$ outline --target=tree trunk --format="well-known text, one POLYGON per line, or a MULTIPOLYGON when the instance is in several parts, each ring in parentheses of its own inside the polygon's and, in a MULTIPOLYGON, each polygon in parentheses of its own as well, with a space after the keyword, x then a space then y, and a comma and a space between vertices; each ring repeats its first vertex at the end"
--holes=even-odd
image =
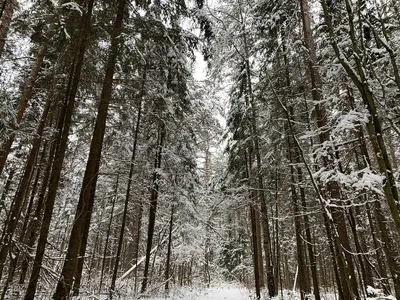
POLYGON ((17 260, 19 255, 18 250, 16 250, 17 254, 15 255, 11 254, 10 257, 9 267, 8 274, 7 278, 4 284, 3 290, 1 295, 0 300, 4 300, 9 286, 12 281, 13 280, 16 268, 17 260))
MULTIPOLYGON (((141 230, 143 211, 143 204, 141 200, 141 198, 138 204, 138 210, 136 223, 137 225, 136 230, 136 234, 134 246, 135 263, 137 266, 138 262, 139 254, 139 250, 141 235, 141 230)), ((135 280, 134 288, 135 294, 137 290, 138 278, 138 267, 136 267, 134 276, 135 280)))
POLYGON ((254 275, 256 294, 256 299, 261 299, 261 289, 260 278, 259 261, 258 263, 259 257, 257 245, 258 241, 257 240, 258 238, 256 221, 255 214, 255 209, 253 205, 254 204, 250 204, 250 215, 251 219, 252 237, 253 253, 254 275))
MULTIPOLYGON (((278 291, 277 291, 274 280, 274 266, 271 245, 270 229, 269 225, 268 212, 264 190, 264 181, 262 171, 262 165, 259 141, 259 135, 257 125, 257 120, 256 105, 252 85, 250 63, 246 36, 244 33, 244 40, 246 56, 245 65, 246 71, 247 91, 248 101, 247 105, 250 110, 250 125, 252 136, 251 137, 254 149, 254 153, 256 160, 256 170, 258 197, 261 207, 261 214, 263 241, 266 267, 268 292, 270 297, 276 296, 278 291)), ((260 281, 264 276, 260 274, 260 281)), ((249 172, 252 172, 251 168, 249 172)))
MULTIPOLYGON (((400 299, 400 265, 396 259, 392 259, 399 256, 399 252, 396 246, 386 219, 382 211, 381 204, 378 199, 379 195, 373 195, 376 199, 374 202, 374 208, 375 218, 382 235, 384 252, 387 260, 393 283, 396 297, 400 299)), ((367 167, 371 165, 371 160, 367 148, 364 135, 362 130, 360 127, 356 134, 356 136, 360 144, 360 151, 363 158, 361 161, 357 159, 360 169, 367 167)), ((353 99, 350 91, 348 91, 350 103, 352 106, 353 99)), ((387 291, 390 291, 390 287, 387 282, 383 284, 385 285, 387 291)), ((367 214, 371 214, 368 209, 369 204, 367 204, 367 214)), ((376 239, 375 233, 372 233, 373 238, 376 239)), ((371 222, 369 226, 374 226, 371 222)), ((375 245, 378 242, 374 241, 375 245)), ((368 217, 372 220, 371 216, 368 217)), ((384 272, 387 271, 383 268, 384 272)), ((379 261, 379 255, 378 257, 378 263, 379 261)), ((370 229, 373 230, 373 227, 370 229)))
POLYGON ((36 56, 36 61, 33 67, 29 76, 26 80, 25 84, 23 88, 22 93, 19 99, 15 124, 11 124, 11 128, 13 131, 5 140, 0 147, 0 175, 2 174, 8 156, 11 150, 12 144, 15 138, 15 131, 18 127, 21 122, 29 101, 32 96, 34 85, 37 79, 42 66, 46 51, 47 47, 44 43, 40 47, 36 56))
POLYGON ((0 277, 1 279, 4 264, 6 259, 7 254, 11 246, 13 237, 18 224, 30 185, 30 183, 33 173, 37 156, 39 152, 40 148, 41 139, 47 118, 48 113, 50 108, 50 99, 48 99, 45 105, 39 124, 37 131, 32 143, 32 147, 28 156, 25 169, 19 186, 16 194, 13 200, 13 206, 10 219, 9 220, 4 234, 4 238, 0 252, 0 277))
POLYGON ((255 212, 256 230, 258 236, 257 239, 257 248, 258 262, 259 264, 258 269, 259 267, 260 287, 262 288, 265 286, 264 279, 263 256, 262 253, 262 231, 260 221, 260 215, 259 208, 255 206, 255 212))
POLYGON ((302 216, 299 207, 298 198, 298 194, 295 186, 296 182, 295 177, 295 171, 293 165, 293 161, 294 151, 292 151, 296 148, 292 146, 290 140, 288 139, 289 156, 289 160, 291 164, 290 170, 291 180, 291 194, 293 202, 293 206, 294 220, 296 240, 297 258, 298 269, 301 300, 309 299, 309 295, 311 290, 310 285, 308 279, 306 264, 304 256, 305 251, 303 249, 303 241, 301 235, 302 230, 301 221, 302 216))
POLYGON ((251 171, 253 154, 251 144, 244 152, 244 157, 246 169, 246 178, 248 182, 249 188, 248 195, 249 193, 250 210, 251 230, 253 262, 254 276, 256 299, 260 299, 261 295, 261 288, 260 275, 259 260, 260 256, 259 253, 259 249, 257 246, 260 235, 257 231, 257 225, 256 214, 255 210, 254 203, 257 198, 257 194, 255 190, 251 188, 255 179, 251 171))
POLYGON ((77 48, 77 52, 70 71, 70 76, 66 93, 65 103, 60 114, 58 123, 57 144, 50 179, 49 186, 39 238, 34 264, 26 294, 24 300, 34 300, 39 274, 43 258, 51 221, 56 196, 61 172, 67 146, 70 126, 75 102, 75 98, 77 93, 86 45, 90 30, 93 5, 94 0, 88 0, 87 11, 83 15, 81 19, 79 40, 77 48))
MULTIPOLYGON (((28 206, 24 215, 24 219, 22 227, 20 231, 19 237, 19 241, 24 244, 25 240, 25 236, 27 232, 29 222, 32 222, 32 212, 34 204, 34 200, 36 195, 37 190, 42 167, 46 157, 47 141, 43 147, 41 154, 41 158, 39 163, 36 167, 36 173, 34 182, 32 188, 28 206)), ((21 256, 21 251, 24 251, 23 256, 23 261, 25 261, 29 255, 28 250, 29 252, 29 247, 24 248, 22 247, 15 252, 17 252, 14 256, 15 260, 13 264, 14 269, 16 268, 21 256), (23 250, 20 249, 23 248, 23 250)), ((9 276, 10 281, 14 278, 9 276)), ((13 275, 16 273, 12 270, 13 275)))
POLYGON ((366 263, 366 259, 368 259, 365 254, 366 250, 361 246, 360 239, 356 227, 357 225, 355 220, 354 213, 352 208, 350 208, 348 212, 348 217, 350 221, 350 227, 354 238, 354 242, 357 254, 359 252, 358 259, 361 272, 361 276, 360 280, 362 279, 364 286, 363 292, 365 293, 365 290, 366 292, 368 286, 373 286, 372 278, 372 274, 367 273, 367 268, 370 266, 366 263))
POLYGON ((278 289, 279 285, 282 293, 282 274, 280 268, 281 258, 280 260, 281 254, 280 241, 279 220, 279 215, 278 210, 279 206, 278 195, 278 171, 276 167, 275 178, 275 224, 276 240, 275 244, 276 260, 274 266, 274 285, 276 289, 276 294, 278 294, 278 289))
MULTIPOLYGON (((300 192, 301 203, 305 228, 306 235, 307 247, 308 252, 310 261, 311 272, 313 284, 313 289, 315 300, 321 300, 320 291, 318 280, 317 265, 316 258, 313 247, 310 229, 310 224, 308 215, 307 210, 307 205, 306 198, 305 189, 302 183, 304 181, 302 168, 300 167, 301 161, 299 150, 297 148, 289 139, 288 144, 290 150, 288 152, 293 151, 293 160, 297 166, 296 170, 297 174, 297 180, 300 184, 299 188, 300 192)), ((283 54, 285 65, 285 74, 287 86, 291 88, 291 81, 288 66, 288 61, 285 43, 283 43, 283 54)), ((290 120, 287 121, 292 122, 295 124, 295 119, 294 108, 291 104, 288 108, 289 116, 290 120)))
POLYGON ((106 263, 106 259, 108 251, 110 234, 111 234, 111 226, 112 226, 115 204, 118 197, 119 176, 118 172, 117 177, 115 189, 115 194, 113 198, 111 212, 110 211, 109 223, 107 228, 106 239, 105 243, 104 248, 102 263, 100 279, 99 288, 99 293, 101 293, 101 291, 103 280, 104 272, 106 263))
POLYGON ((355 59, 355 70, 346 59, 339 46, 336 40, 329 7, 326 0, 321 0, 325 20, 329 34, 331 44, 335 52, 337 58, 344 69, 357 88, 370 114, 369 121, 367 124, 367 131, 370 138, 373 150, 378 163, 379 170, 385 177, 384 190, 388 206, 398 234, 400 234, 400 214, 397 205, 400 199, 393 170, 385 143, 381 120, 377 110, 373 94, 368 81, 365 71, 368 67, 363 65, 361 58, 362 56, 358 49, 358 41, 355 34, 354 15, 352 4, 347 0, 345 1, 348 18, 350 36, 354 51, 356 55, 351 56, 355 59))
POLYGON ((174 208, 172 205, 171 212, 169 228, 168 241, 167 256, 166 260, 165 277, 165 292, 167 296, 169 292, 170 272, 171 251, 172 249, 172 234, 174 215, 174 208))
POLYGON ((141 94, 139 101, 137 118, 135 131, 134 134, 134 139, 129 172, 128 182, 125 199, 122 219, 120 232, 118 241, 118 245, 115 264, 110 288, 110 300, 112 297, 112 295, 115 290, 115 286, 117 275, 120 258, 124 233, 125 229, 128 210, 128 206, 130 197, 130 193, 132 184, 134 168, 134 164, 136 157, 137 142, 141 121, 142 103, 142 99, 144 95, 145 77, 142 84, 141 94))
POLYGON ((7 178, 6 183, 4 186, 1 197, 0 202, 0 215, 2 211, 4 209, 6 209, 5 202, 6 198, 10 191, 11 186, 15 172, 15 168, 14 168, 10 170, 10 171, 7 178))
MULTIPOLYGON (((318 279, 316 256, 314 252, 313 241, 311 235, 310 228, 311 224, 308 217, 307 206, 304 187, 300 186, 300 195, 303 213, 303 217, 304 221, 306 237, 307 248, 309 256, 310 262, 311 272, 313 284, 313 289, 315 300, 321 300, 319 284, 318 279)), ((298 181, 302 183, 303 177, 301 171, 299 167, 297 171, 298 177, 298 181)))
POLYGON ((47 141, 46 141, 43 146, 43 150, 41 152, 40 157, 40 162, 37 164, 35 169, 36 173, 35 177, 30 193, 29 201, 28 206, 25 213, 24 214, 24 221, 22 226, 19 240, 23 242, 28 225, 32 218, 32 211, 34 208, 34 202, 36 195, 39 183, 39 180, 41 175, 42 167, 45 161, 47 153, 47 141))
MULTIPOLYGON (((98 230, 96 234, 95 242, 93 248, 91 257, 89 265, 88 276, 88 277, 87 281, 90 286, 91 280, 91 276, 98 270, 94 270, 95 266, 96 256, 96 250, 97 250, 100 238, 100 230, 98 230)), ((63 249, 62 247, 61 249, 63 249)))
POLYGON ((394 287, 396 298, 400 298, 400 264, 397 258, 399 257, 399 251, 398 246, 392 236, 390 228, 387 223, 388 223, 384 213, 382 210, 379 200, 374 201, 375 211, 375 217, 381 232, 383 243, 383 247, 388 264, 389 270, 391 274, 392 280, 394 287))
POLYGON ((382 288, 385 292, 387 295, 391 294, 391 290, 387 275, 386 268, 384 265, 384 260, 382 256, 382 252, 381 248, 382 248, 376 236, 376 231, 371 212, 373 210, 367 202, 366 207, 366 211, 370 228, 374 248, 378 250, 374 251, 376 252, 376 259, 378 267, 380 279, 380 283, 382 288))
MULTIPOLYGON (((32 249, 35 243, 37 236, 37 229, 39 226, 39 222, 40 221, 45 199, 45 195, 47 188, 50 176, 52 164, 56 148, 56 142, 52 142, 49 153, 47 159, 46 165, 46 169, 42 180, 35 211, 33 217, 28 225, 25 235, 24 239, 28 249, 32 249)), ((21 265, 21 269, 19 283, 23 284, 25 281, 26 274, 28 270, 30 258, 30 255, 27 255, 23 260, 21 265)))
POLYGON ((7 36, 9 28, 10 25, 13 17, 14 11, 14 9, 16 5, 15 0, 4 0, 2 4, 2 5, 0 13, 0 57, 2 56, 4 49, 7 36))
POLYGON ((164 146, 164 140, 166 135, 166 131, 165 124, 163 123, 159 125, 156 157, 155 159, 152 183, 153 186, 151 191, 149 216, 148 229, 146 250, 146 254, 145 265, 142 284, 141 291, 143 294, 146 290, 149 278, 148 277, 149 272, 151 251, 153 239, 155 224, 155 220, 157 208, 157 203, 159 190, 159 186, 158 182, 159 178, 159 174, 157 171, 161 166, 163 146, 164 146))
MULTIPOLYGON (((104 81, 97 114, 96 122, 89 151, 89 155, 84 176, 78 204, 69 242, 67 253, 63 268, 56 289, 53 299, 66 299, 72 287, 74 277, 82 276, 76 272, 79 256, 84 257, 88 234, 94 201, 101 155, 109 104, 111 99, 112 87, 112 83, 119 47, 123 21, 123 16, 126 0, 119 0, 117 15, 114 25, 104 81)), ((75 290, 75 296, 77 291, 75 290)))
MULTIPOLYGON (((325 107, 319 103, 323 98, 321 93, 322 81, 317 68, 317 60, 316 51, 311 29, 308 0, 300 0, 301 13, 303 26, 304 37, 306 46, 309 52, 308 63, 312 88, 312 99, 317 102, 314 106, 316 114, 316 119, 319 130, 319 142, 322 144, 329 141, 329 130, 327 126, 327 119, 325 107)), ((350 244, 346 226, 344 212, 337 208, 332 208, 332 215, 338 236, 339 245, 336 245, 336 251, 343 251, 342 246, 344 249, 344 257, 346 262, 342 264, 339 259, 339 267, 347 269, 342 272, 342 284, 347 283, 348 288, 348 292, 345 291, 345 297, 360 299, 358 291, 356 278, 354 270, 355 270, 352 258, 350 244), (346 273, 350 275, 350 281, 347 277, 346 273)), ((337 182, 331 181, 326 184, 327 196, 340 206, 340 189, 337 182)), ((333 160, 331 152, 329 155, 323 157, 324 167, 332 168, 333 160)))

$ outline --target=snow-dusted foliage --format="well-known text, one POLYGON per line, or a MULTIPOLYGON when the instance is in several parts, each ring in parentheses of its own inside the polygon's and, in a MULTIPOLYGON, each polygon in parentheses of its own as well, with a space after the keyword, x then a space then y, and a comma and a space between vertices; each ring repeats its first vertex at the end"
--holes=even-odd
POLYGON ((333 299, 356 300, 400 299, 400 198, 399 194, 400 78, 400 5, 394 0, 333 1, 325 0, 223 0, 219 1, 117 0, 103 1, 85 0, 15 1, 0 1, 0 298, 49 299, 210 299, 333 299), (199 68, 205 68, 207 74, 198 79, 199 68))

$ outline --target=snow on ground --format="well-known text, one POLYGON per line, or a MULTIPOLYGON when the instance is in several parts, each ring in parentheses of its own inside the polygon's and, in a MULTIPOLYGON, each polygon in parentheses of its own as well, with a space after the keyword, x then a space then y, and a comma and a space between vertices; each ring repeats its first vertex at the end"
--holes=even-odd
POLYGON ((200 300, 247 300, 251 299, 250 292, 246 289, 238 287, 214 287, 202 290, 178 292, 168 298, 163 297, 153 298, 149 298, 152 300, 166 300, 164 299, 173 300, 181 299, 200 300))
MULTIPOLYGON (((218 286, 214 286, 209 288, 189 287, 172 290, 168 296, 161 292, 157 295, 148 295, 140 297, 131 296, 115 295, 112 299, 125 300, 135 300, 139 299, 148 300, 226 300, 255 300, 254 293, 255 292, 243 287, 232 285, 222 285, 218 286)), ((301 300, 298 292, 294 292, 285 290, 276 297, 271 299, 266 295, 266 290, 262 295, 261 300, 301 300)), ((104 300, 109 299, 107 295, 93 295, 91 296, 81 296, 73 298, 75 300, 104 300)), ((333 293, 327 293, 322 295, 322 300, 336 300, 339 298, 333 293)), ((365 300, 395 300, 397 299, 391 296, 387 297, 381 295, 373 298, 368 298, 365 300)))
MULTIPOLYGON (((216 286, 208 289, 194 290, 196 289, 190 290, 191 289, 185 290, 177 291, 169 297, 151 297, 145 300, 225 300, 251 300, 255 299, 254 295, 254 291, 251 291, 244 287, 232 286, 222 286, 220 287, 216 286)), ((298 292, 292 293, 294 292, 285 290, 281 295, 281 293, 276 297, 270 300, 300 300, 300 296, 298 292)), ((321 296, 322 300, 337 300, 338 298, 336 294, 330 293, 321 296)), ((396 300, 393 296, 386 297, 382 295, 375 298, 368 298, 365 300, 396 300)), ((270 299, 265 292, 261 299, 261 300, 265 300, 270 299)))
MULTIPOLYGON (((118 295, 114 296, 113 299, 136 300, 136 299, 151 300, 226 300, 250 300, 254 299, 250 291, 244 287, 230 286, 223 286, 221 287, 199 288, 194 288, 186 287, 188 288, 175 289, 170 292, 168 296, 162 293, 156 296, 152 295, 148 295, 139 297, 118 295)), ((109 299, 107 295, 92 295, 90 296, 79 296, 72 299, 76 300, 104 300, 109 299)))

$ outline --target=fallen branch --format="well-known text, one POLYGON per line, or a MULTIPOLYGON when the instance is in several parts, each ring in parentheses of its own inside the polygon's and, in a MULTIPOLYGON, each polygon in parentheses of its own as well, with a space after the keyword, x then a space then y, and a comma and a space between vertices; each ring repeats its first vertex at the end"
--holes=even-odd
MULTIPOLYGON (((141 260, 138 260, 136 264, 135 264, 119 278, 117 281, 118 284, 124 279, 131 273, 144 261, 145 261, 146 256, 144 256, 139 259, 141 260)), ((151 250, 150 254, 153 254, 158 248, 160 246, 167 241, 168 237, 166 237, 156 246, 151 250)), ((179 228, 175 228, 172 233, 173 233, 179 228)))

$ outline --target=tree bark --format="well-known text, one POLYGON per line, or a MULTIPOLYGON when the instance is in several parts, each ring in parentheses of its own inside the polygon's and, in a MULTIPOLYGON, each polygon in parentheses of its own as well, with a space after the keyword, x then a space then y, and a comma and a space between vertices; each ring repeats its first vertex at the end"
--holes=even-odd
POLYGON ((1 8, 0 15, 0 57, 1 57, 4 51, 5 44, 8 33, 9 27, 11 23, 13 17, 15 5, 16 5, 15 0, 4 0, 4 1, 1 8))
MULTIPOLYGON (((101 153, 105 130, 109 104, 111 99, 112 87, 112 83, 120 42, 119 38, 122 30, 123 16, 126 0, 119 1, 117 15, 114 25, 104 81, 97 114, 96 122, 89 151, 89 155, 84 176, 78 204, 64 264, 56 289, 53 299, 66 299, 72 287, 74 277, 82 275, 76 273, 79 258, 85 252, 94 200, 100 163, 101 153)), ((78 291, 74 290, 75 296, 78 291)))
POLYGON ((152 187, 150 201, 150 206, 148 228, 145 265, 142 284, 141 291, 143 294, 146 290, 149 278, 148 277, 149 272, 151 251, 153 239, 155 224, 155 220, 157 208, 157 203, 159 190, 159 186, 158 181, 160 176, 158 170, 161 166, 162 154, 166 132, 165 124, 163 123, 159 125, 156 157, 155 159, 153 175, 152 182, 152 187))
POLYGON ((66 95, 65 102, 59 117, 57 139, 57 145, 53 162, 48 191, 45 207, 34 264, 26 294, 24 300, 34 300, 39 274, 43 258, 51 221, 56 196, 67 145, 72 116, 75 103, 75 98, 77 93, 84 56, 91 25, 91 19, 94 0, 88 0, 87 10, 83 15, 81 19, 80 32, 76 55, 71 66, 70 75, 66 95))
MULTIPOLYGON (((382 236, 384 252, 387 260, 395 292, 397 298, 400 298, 400 265, 397 260, 392 258, 399 257, 399 252, 396 246, 386 219, 383 213, 379 200, 378 195, 373 195, 375 199, 373 206, 376 221, 381 232, 382 236)), ((363 132, 361 128, 361 123, 356 133, 356 136, 359 142, 360 147, 359 147, 362 158, 362 160, 357 159, 360 169, 371 166, 371 159, 368 152, 367 146, 363 132)), ((372 235, 375 245, 377 246, 376 236, 373 230, 373 224, 369 209, 368 210, 369 205, 367 202, 367 212, 370 223, 372 235)), ((349 89, 348 90, 350 105, 353 105, 354 100, 349 89)), ((386 291, 390 291, 390 287, 387 281, 383 283, 386 291)), ((386 269, 382 268, 383 274, 386 274, 386 269)), ((380 261, 378 253, 377 261, 380 261)))
POLYGON ((295 175, 295 171, 293 165, 294 161, 293 160, 295 146, 294 148, 288 138, 289 160, 291 164, 290 170, 291 182, 291 190, 293 205, 294 220, 296 240, 297 259, 298 269, 300 288, 300 292, 301 300, 309 299, 309 295, 311 291, 310 285, 308 279, 306 264, 304 255, 305 251, 303 249, 303 242, 301 234, 302 230, 301 221, 301 210, 299 209, 298 196, 295 185, 296 183, 295 175))
MULTIPOLYGON (((45 195, 50 176, 52 164, 56 148, 56 142, 53 141, 51 145, 46 164, 46 169, 42 180, 34 215, 29 224, 28 225, 25 235, 27 248, 32 249, 35 243, 38 234, 37 231, 40 221, 45 199, 45 195)), ((29 267, 30 255, 27 255, 23 260, 21 265, 21 269, 19 283, 22 284, 25 282, 26 275, 29 267)))
POLYGON ((165 292, 167 296, 169 292, 170 272, 170 263, 171 259, 172 243, 172 235, 174 216, 174 206, 172 206, 171 211, 170 221, 169 228, 168 239, 167 256, 166 260, 165 277, 165 292))
POLYGON ((5 203, 6 198, 10 191, 14 176, 15 172, 15 168, 12 168, 9 173, 5 184, 3 189, 0 201, 0 212, 1 214, 2 210, 6 208, 5 203))
POLYGON ((381 120, 378 113, 373 94, 364 70, 369 68, 365 66, 361 60, 362 55, 359 52, 357 44, 359 42, 356 37, 354 22, 354 16, 352 4, 347 0, 345 1, 349 25, 350 39, 352 43, 352 49, 356 55, 351 56, 355 59, 355 70, 349 63, 339 47, 337 42, 333 27, 331 15, 326 0, 321 0, 326 24, 328 29, 330 41, 336 56, 342 66, 358 90, 370 114, 369 121, 367 124, 367 131, 370 138, 373 150, 378 163, 379 170, 385 177, 384 190, 388 206, 398 234, 400 234, 400 214, 397 206, 399 202, 399 194, 392 166, 385 143, 381 120))
POLYGON ((117 177, 115 190, 115 194, 113 198, 111 212, 110 211, 109 223, 107 228, 106 239, 105 243, 104 248, 102 263, 100 279, 99 288, 99 294, 101 291, 105 267, 106 263, 106 259, 108 251, 110 235, 111 233, 111 228, 113 220, 114 211, 115 207, 115 203, 118 197, 119 176, 118 172, 117 177))
MULTIPOLYGON (((311 27, 309 12, 308 0, 300 0, 301 14, 302 18, 304 38, 306 46, 309 52, 308 63, 312 88, 312 99, 317 102, 314 106, 316 114, 316 120, 319 131, 319 141, 321 145, 325 142, 329 142, 329 130, 327 126, 327 118, 325 108, 320 102, 323 99, 321 91, 322 85, 322 80, 317 68, 317 56, 313 37, 311 27)), ((336 246, 336 251, 343 251, 342 246, 344 249, 344 257, 346 261, 343 265, 339 259, 339 267, 346 269, 342 273, 342 285, 346 284, 348 289, 345 293, 345 298, 351 299, 355 298, 360 299, 356 278, 354 270, 355 270, 352 258, 350 244, 346 226, 344 213, 341 209, 335 208, 331 208, 332 216, 340 244, 336 246), (350 281, 345 275, 347 272, 350 277, 350 281)), ((340 189, 337 182, 331 181, 326 183, 327 196, 340 206, 340 189)), ((323 157, 324 167, 332 168, 333 160, 333 148, 329 154, 323 157)))
POLYGON ((12 132, 10 133, 0 147, 0 175, 2 174, 6 161, 11 150, 11 147, 15 138, 16 134, 15 132, 20 124, 27 107, 28 103, 32 96, 34 85, 38 77, 41 70, 47 47, 46 44, 42 44, 40 47, 36 56, 36 60, 28 78, 27 78, 20 97, 18 104, 16 117, 15 121, 11 125, 12 132))
MULTIPOLYGON (((269 296, 272 297, 276 296, 278 292, 275 285, 274 276, 274 266, 271 245, 270 229, 269 224, 268 212, 264 190, 264 180, 262 172, 262 165, 259 141, 259 135, 257 125, 257 120, 256 105, 253 90, 251 76, 251 71, 249 57, 249 52, 247 43, 246 34, 243 34, 244 38, 245 52, 246 83, 247 83, 247 98, 248 96, 247 105, 250 110, 250 126, 252 137, 251 137, 254 149, 254 153, 256 160, 256 174, 257 180, 258 196, 261 208, 261 218, 263 230, 262 230, 266 269, 267 279, 267 285, 269 296)), ((260 274, 260 281, 264 276, 260 274)), ((251 168, 249 172, 252 172, 251 168)), ((263 280, 259 282, 262 283, 263 280)))
POLYGON ((32 147, 28 156, 24 173, 22 177, 16 194, 13 200, 13 206, 10 219, 9 220, 6 229, 0 252, 0 278, 1 278, 3 270, 4 263, 6 259, 7 254, 11 246, 13 237, 19 221, 26 198, 35 166, 36 159, 40 149, 40 145, 51 102, 49 98, 45 105, 38 127, 37 131, 32 143, 32 147))
MULTIPOLYGON (((300 166, 301 162, 300 154, 296 146, 289 138, 288 142, 289 150, 289 155, 293 150, 292 159, 296 165, 297 181, 299 184, 300 195, 305 229, 306 234, 307 248, 309 256, 311 272, 313 284, 313 289, 315 300, 321 300, 318 278, 316 257, 312 243, 310 228, 310 223, 307 211, 307 205, 306 198, 305 189, 303 185, 303 172, 300 166)), ((285 42, 283 42, 282 47, 285 66, 285 71, 286 83, 289 88, 292 86, 291 81, 288 65, 289 65, 286 48, 285 42)), ((289 118, 290 118, 289 122, 293 122, 295 125, 295 119, 294 108, 291 104, 288 108, 289 118)), ((294 127, 292 124, 292 130, 294 127)))
POLYGON ((119 264, 121 254, 123 238, 126 225, 126 221, 127 217, 130 194, 132 184, 134 168, 134 165, 136 157, 137 141, 140 127, 141 123, 142 101, 145 92, 144 90, 145 82, 145 78, 144 78, 142 86, 138 108, 137 120, 134 135, 134 139, 129 172, 128 183, 125 198, 123 214, 122 218, 121 227, 119 235, 117 251, 113 274, 110 289, 110 298, 112 298, 112 295, 115 290, 115 286, 119 264))
POLYGON ((258 261, 259 259, 257 244, 257 232, 255 214, 255 209, 253 205, 254 204, 250 204, 250 215, 251 221, 252 237, 253 255, 254 275, 256 294, 256 299, 260 299, 261 297, 261 291, 259 263, 258 261))
MULTIPOLYGON (((140 200, 138 204, 138 211, 136 224, 137 224, 136 230, 136 234, 134 246, 135 263, 137 266, 138 262, 139 254, 139 250, 141 235, 142 218, 143 214, 143 204, 141 200, 140 200)), ((138 267, 136 267, 134 277, 135 279, 134 290, 136 294, 138 282, 138 267)))

